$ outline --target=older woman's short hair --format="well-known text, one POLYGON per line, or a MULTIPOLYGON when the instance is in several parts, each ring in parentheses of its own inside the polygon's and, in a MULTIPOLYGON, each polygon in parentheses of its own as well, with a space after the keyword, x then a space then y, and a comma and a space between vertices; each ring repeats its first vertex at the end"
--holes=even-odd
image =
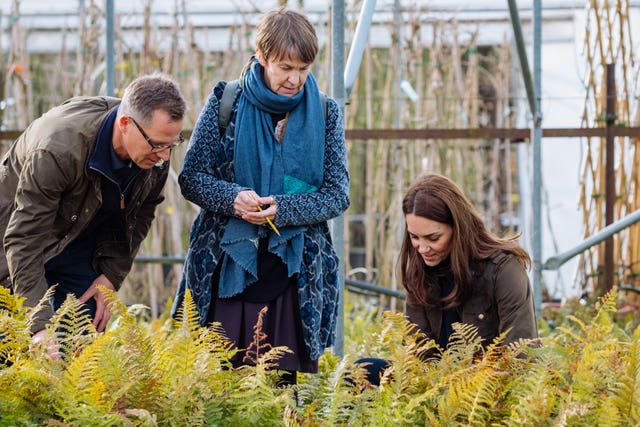
POLYGON ((315 29, 307 17, 297 12, 284 8, 280 8, 266 13, 257 25, 256 48, 266 60, 273 60, 277 61, 290 58, 296 58, 305 63, 310 64, 314 62, 318 52, 318 41, 315 29))

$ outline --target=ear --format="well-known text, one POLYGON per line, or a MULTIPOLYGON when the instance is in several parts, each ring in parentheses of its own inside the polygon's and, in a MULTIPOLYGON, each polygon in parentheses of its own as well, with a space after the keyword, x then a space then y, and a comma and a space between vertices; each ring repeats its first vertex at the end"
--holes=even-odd
POLYGON ((116 117, 116 121, 114 125, 114 134, 117 132, 120 136, 121 137, 125 135, 126 133, 131 131, 131 126, 133 125, 128 117, 128 116, 123 115, 116 117))
POLYGON ((120 131, 123 133, 130 123, 130 121, 128 117, 124 115, 122 115, 117 118, 117 125, 120 131))
POLYGON ((256 50, 255 56, 261 66, 266 67, 267 63, 267 62, 262 54, 259 50, 256 50))

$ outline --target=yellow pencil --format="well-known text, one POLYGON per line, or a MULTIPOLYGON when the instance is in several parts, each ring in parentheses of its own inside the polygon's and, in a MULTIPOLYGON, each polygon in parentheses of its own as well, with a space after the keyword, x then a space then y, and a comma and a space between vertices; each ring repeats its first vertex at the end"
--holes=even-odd
MULTIPOLYGON (((273 223, 268 217, 265 217, 266 221, 277 235, 280 236, 280 234, 278 230, 273 223)), ((260 205, 257 205, 257 209, 260 211, 264 211, 263 210, 260 205)))
MULTIPOLYGON (((268 217, 265 217, 266 221, 277 235, 280 236, 280 234, 278 230, 273 223, 268 217)), ((258 210, 262 212, 263 210, 259 204, 258 203, 257 208, 258 210)), ((256 199, 252 197, 254 200, 256 199)))

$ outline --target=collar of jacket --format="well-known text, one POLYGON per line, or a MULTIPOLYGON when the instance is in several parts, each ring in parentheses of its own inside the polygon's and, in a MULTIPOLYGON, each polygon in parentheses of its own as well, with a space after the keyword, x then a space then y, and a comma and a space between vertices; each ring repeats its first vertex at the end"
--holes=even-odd
POLYGON ((113 149, 112 140, 113 128, 117 114, 118 106, 111 109, 104 119, 97 134, 94 139, 87 161, 87 166, 88 170, 95 170, 105 175, 115 181, 112 171, 111 152, 113 149))
POLYGON ((132 167, 134 175, 139 174, 141 170, 135 163, 129 161, 131 166, 119 159, 114 150, 112 141, 113 129, 117 116, 118 106, 115 106, 108 112, 103 121, 98 132, 95 137, 87 159, 86 170, 88 176, 90 171, 95 171, 103 175, 118 185, 119 181, 115 174, 115 170, 126 167, 132 167))

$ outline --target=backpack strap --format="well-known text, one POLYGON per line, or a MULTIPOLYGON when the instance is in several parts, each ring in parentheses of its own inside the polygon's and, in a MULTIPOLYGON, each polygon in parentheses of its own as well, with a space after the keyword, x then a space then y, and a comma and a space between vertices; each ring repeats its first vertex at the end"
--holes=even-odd
POLYGON ((231 112, 236 95, 236 90, 240 82, 237 78, 236 80, 228 81, 223 91, 223 95, 220 101, 218 123, 221 135, 224 135, 227 126, 230 118, 231 112))
MULTIPOLYGON (((224 135, 230 118, 232 108, 235 100, 237 87, 240 83, 239 79, 228 81, 223 91, 222 97, 220 101, 219 110, 218 124, 220 132, 220 135, 224 135)), ((326 121, 328 115, 327 98, 326 94, 320 91, 320 99, 325 118, 326 121)))
POLYGON ((323 113, 324 111, 325 123, 328 116, 327 97, 327 95, 323 92, 319 92, 322 109, 323 113))

